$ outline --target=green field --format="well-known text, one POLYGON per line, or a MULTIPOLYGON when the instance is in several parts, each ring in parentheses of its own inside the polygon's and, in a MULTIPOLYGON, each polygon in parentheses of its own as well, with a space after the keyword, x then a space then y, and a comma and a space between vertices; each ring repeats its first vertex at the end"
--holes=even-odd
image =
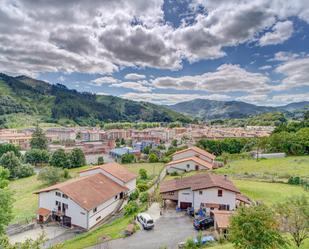
POLYGON ((131 164, 123 164, 123 166, 130 170, 132 172, 138 174, 139 170, 143 168, 144 169, 146 170, 148 175, 158 175, 161 171, 164 166, 164 164, 162 163, 135 163, 131 164))
POLYGON ((280 183, 273 183, 263 182, 244 180, 233 180, 234 184, 238 187, 241 192, 246 195, 252 199, 256 201, 261 201, 266 204, 269 205, 283 201, 287 198, 292 196, 299 195, 307 195, 309 198, 309 192, 306 192, 302 187, 298 186, 294 186, 286 184, 280 183))
POLYGON ((239 160, 230 162, 224 167, 216 170, 217 173, 221 174, 248 176, 259 178, 270 178, 270 177, 282 179, 286 179, 292 176, 309 177, 309 156, 301 156, 295 157, 280 158, 266 159, 262 159, 258 161, 253 159, 243 160, 239 160))

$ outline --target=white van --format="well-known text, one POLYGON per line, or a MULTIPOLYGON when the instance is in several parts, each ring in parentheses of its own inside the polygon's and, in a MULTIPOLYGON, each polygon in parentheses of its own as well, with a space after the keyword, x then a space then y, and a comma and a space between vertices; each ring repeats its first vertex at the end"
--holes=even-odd
POLYGON ((150 215, 146 213, 140 213, 137 215, 137 219, 141 224, 145 230, 148 230, 153 229, 154 225, 154 222, 150 215))

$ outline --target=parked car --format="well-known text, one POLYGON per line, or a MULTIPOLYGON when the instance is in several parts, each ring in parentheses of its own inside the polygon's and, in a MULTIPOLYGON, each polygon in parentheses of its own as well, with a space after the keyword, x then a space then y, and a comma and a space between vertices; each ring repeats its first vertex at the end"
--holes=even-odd
POLYGON ((150 215, 146 213, 139 213, 137 216, 137 220, 142 226, 145 230, 149 230, 154 228, 154 222, 150 215))
POLYGON ((213 218, 208 216, 209 217, 203 217, 194 219, 193 224, 194 228, 197 230, 204 230, 208 228, 213 226, 214 224, 214 220, 213 218))

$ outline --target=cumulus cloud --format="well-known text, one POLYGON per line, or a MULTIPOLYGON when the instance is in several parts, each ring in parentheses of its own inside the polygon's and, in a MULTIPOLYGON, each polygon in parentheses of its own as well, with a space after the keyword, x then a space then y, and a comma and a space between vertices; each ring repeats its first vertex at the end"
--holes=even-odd
POLYGON ((140 92, 150 92, 152 88, 148 86, 146 86, 140 83, 136 82, 123 82, 119 83, 110 85, 110 87, 116 87, 125 88, 133 90, 140 92))
POLYGON ((239 66, 240 65, 223 64, 214 72, 210 72, 199 75, 192 76, 174 77, 161 77, 157 78, 152 81, 153 85, 158 88, 169 88, 183 90, 189 90, 193 89, 198 90, 205 90, 213 92, 227 92, 244 91, 248 92, 253 91, 260 92, 264 92, 269 90, 270 86, 268 85, 269 79, 268 77, 260 73, 255 73, 249 72, 239 66))
POLYGON ((131 74, 126 74, 124 78, 128 80, 138 80, 145 79, 146 77, 145 75, 141 74, 133 73, 129 73, 131 74))
POLYGON ((271 32, 268 32, 263 35, 260 39, 260 41, 259 41, 261 46, 269 45, 273 45, 280 44, 287 40, 292 36, 293 32, 293 23, 290 21, 287 21, 283 22, 279 22, 274 25, 271 32))
POLYGON ((128 66, 177 70, 181 68, 183 59, 187 59, 191 62, 203 59, 213 59, 225 56, 224 48, 250 42, 255 42, 260 40, 261 44, 279 43, 287 39, 292 33, 292 21, 287 20, 292 16, 296 16, 309 23, 309 2, 304 0, 295 0, 292 5, 289 1, 281 0, 244 0, 232 1, 228 0, 214 1, 197 0, 192 3, 192 11, 197 10, 193 6, 202 5, 206 12, 197 12, 192 15, 193 19, 189 22, 182 20, 181 25, 176 27, 165 21, 163 9, 164 0, 135 1, 115 0, 89 1, 77 0, 55 1, 16 0, 1 0, 0 5, 0 65, 3 72, 29 74, 45 72, 75 72, 98 73, 111 73, 128 66), (272 27, 272 31, 267 33, 259 39, 263 32, 272 27))
POLYGON ((119 80, 113 77, 109 76, 103 76, 105 77, 100 77, 93 80, 91 82, 96 84, 98 85, 111 84, 120 82, 119 80))
POLYGON ((301 58, 291 58, 285 61, 281 64, 275 69, 275 72, 283 75, 284 77, 281 84, 276 87, 277 90, 287 90, 287 89, 299 87, 304 86, 309 86, 309 55, 305 56, 307 57, 301 58))
POLYGON ((169 105, 174 104, 180 102, 187 101, 199 98, 201 99, 222 100, 229 100, 232 98, 231 97, 227 95, 213 94, 208 95, 192 94, 176 94, 154 93, 136 93, 131 92, 121 95, 121 97, 132 100, 139 101, 143 101, 150 102, 158 104, 162 104, 169 105))

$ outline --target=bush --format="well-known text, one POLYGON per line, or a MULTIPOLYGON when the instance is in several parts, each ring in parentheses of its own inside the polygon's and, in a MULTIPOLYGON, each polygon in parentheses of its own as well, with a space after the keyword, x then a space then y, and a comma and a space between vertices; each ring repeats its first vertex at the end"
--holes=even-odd
POLYGON ((178 176, 180 174, 176 171, 173 172, 169 174, 172 176, 178 176))
POLYGON ((147 180, 148 178, 147 171, 144 169, 140 169, 139 171, 139 175, 142 180, 147 180))
POLYGON ((50 165, 52 166, 64 168, 68 168, 70 167, 70 163, 69 159, 67 155, 63 149, 57 149, 52 155, 50 161, 50 165))
POLYGON ((150 154, 148 159, 150 163, 154 163, 159 161, 158 156, 154 153, 152 153, 150 154))
POLYGON ((124 210, 124 214, 127 215, 136 214, 134 213, 138 212, 138 204, 134 201, 129 202, 126 206, 125 204, 124 210))
POLYGON ((137 189, 129 195, 129 202, 132 201, 134 201, 138 199, 139 195, 139 191, 137 189))
POLYGON ((147 192, 143 192, 140 194, 140 198, 139 198, 142 203, 144 203, 148 202, 149 198, 149 193, 147 192))
POLYGON ((49 185, 57 183, 69 178, 70 178, 68 171, 69 170, 64 170, 59 168, 53 167, 45 167, 39 172, 38 176, 38 180, 42 181, 45 183, 49 184, 49 185))
POLYGON ((148 190, 148 185, 144 183, 140 183, 137 185, 137 189, 141 192, 144 192, 148 190))
POLYGON ((18 176, 18 178, 28 177, 33 175, 35 174, 34 167, 32 165, 28 164, 22 164, 19 169, 18 176))
POLYGON ((127 153, 125 154, 121 157, 121 161, 124 165, 125 164, 131 163, 135 161, 135 156, 132 154, 127 153))
POLYGON ((97 164, 100 165, 104 164, 104 158, 105 157, 102 156, 98 157, 98 159, 97 164))
POLYGON ((49 158, 50 156, 48 151, 46 150, 36 149, 32 149, 28 151, 27 151, 25 155, 25 162, 34 165, 45 163, 47 163, 49 162, 49 158))

